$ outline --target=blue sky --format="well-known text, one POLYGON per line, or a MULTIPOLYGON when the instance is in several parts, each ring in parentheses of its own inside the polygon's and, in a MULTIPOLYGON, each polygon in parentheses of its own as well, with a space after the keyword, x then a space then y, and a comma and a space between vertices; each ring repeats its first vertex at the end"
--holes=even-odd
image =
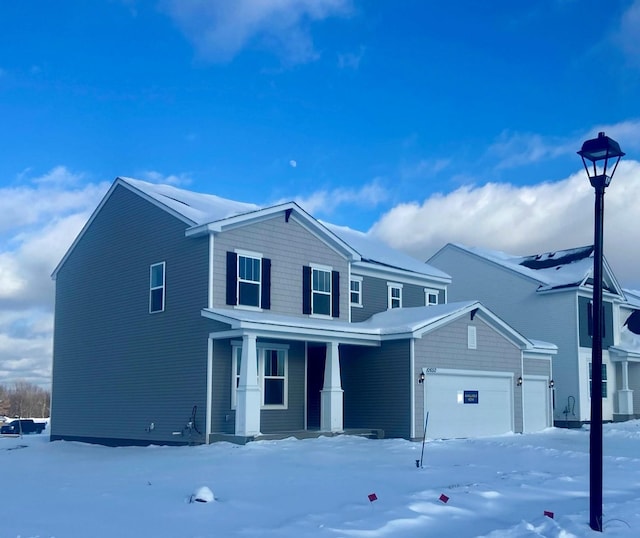
POLYGON ((260 204, 294 199, 319 218, 369 232, 423 260, 449 240, 525 254, 592 243, 593 194, 575 151, 601 129, 617 140, 627 154, 607 194, 605 252, 623 286, 640 287, 639 257, 630 247, 640 212, 634 205, 640 194, 640 0, 449 1, 279 0, 196 1, 180 0, 59 0, 55 2, 1 2, 0 7, 0 271, 0 379, 46 379, 50 365, 36 357, 49 354, 53 287, 48 276, 110 183, 119 174, 260 204))

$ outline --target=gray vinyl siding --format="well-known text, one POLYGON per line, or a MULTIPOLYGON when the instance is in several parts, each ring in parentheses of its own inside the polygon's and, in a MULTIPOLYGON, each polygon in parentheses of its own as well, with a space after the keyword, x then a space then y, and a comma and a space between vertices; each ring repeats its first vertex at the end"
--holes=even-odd
POLYGON ((215 236, 214 243, 214 308, 233 308, 226 305, 226 252, 241 249, 260 253, 265 257, 271 259, 271 313, 302 316, 302 267, 314 264, 329 266, 340 273, 340 320, 349 321, 349 282, 348 263, 345 257, 330 247, 292 218, 287 223, 283 214, 270 219, 220 233, 215 236))
MULTIPOLYGON (((262 409, 261 414, 261 422, 260 429, 263 434, 295 431, 304 429, 305 391, 305 353, 304 342, 287 342, 258 339, 258 345, 269 343, 288 344, 288 405, 286 409, 262 409)), ((231 393, 233 381, 232 364, 232 345, 230 340, 215 340, 214 347, 212 378, 212 411, 211 432, 233 434, 235 430, 235 411, 232 407, 231 393)))
POLYGON ((357 347, 344 345, 340 345, 340 356, 342 383, 344 391, 344 428, 372 428, 383 429, 385 437, 410 437, 410 413, 411 409, 410 394, 410 340, 383 342, 382 347, 357 347))
MULTIPOLYGON (((369 276, 364 276, 362 283, 362 307, 352 307, 352 321, 355 322, 363 321, 370 318, 373 314, 388 310, 388 283, 392 282, 402 284, 402 303, 403 307, 410 307, 425 306, 425 288, 432 289, 428 284, 423 285, 419 285, 408 283, 403 283, 402 280, 391 280, 384 278, 377 278, 369 276)), ((438 296, 439 304, 445 303, 445 290, 438 290, 438 296)))
POLYGON ((200 310, 207 305, 208 243, 206 238, 184 238, 185 224, 119 185, 100 210, 57 274, 56 291, 51 428, 52 438, 77 438, 118 443, 184 442, 204 440, 205 425, 208 321, 201 317, 200 310), (165 312, 149 314, 149 266, 162 261, 166 262, 165 312), (193 407, 197 405, 196 426, 203 435, 175 436, 172 432, 182 432, 191 416, 193 407))
POLYGON ((640 397, 637 396, 640 394, 640 364, 636 363, 629 363, 629 389, 634 390, 633 407, 633 412, 636 417, 640 418, 640 397))
POLYGON ((550 379, 551 373, 551 358, 544 358, 537 359, 529 358, 525 358, 523 370, 525 375, 533 375, 549 377, 550 379))
MULTIPOLYGON (((472 321, 468 318, 457 320, 423 336, 415 341, 414 379, 417 379, 423 368, 440 368, 482 371, 494 371, 512 373, 516 379, 521 373, 521 349, 490 327, 477 316, 472 321), (467 342, 468 326, 476 326, 477 349, 468 349, 467 342)), ((421 436, 424 428, 424 391, 415 390, 415 431, 417 436, 421 436)), ((522 432, 522 390, 517 387, 514 391, 514 426, 516 432, 522 432)))

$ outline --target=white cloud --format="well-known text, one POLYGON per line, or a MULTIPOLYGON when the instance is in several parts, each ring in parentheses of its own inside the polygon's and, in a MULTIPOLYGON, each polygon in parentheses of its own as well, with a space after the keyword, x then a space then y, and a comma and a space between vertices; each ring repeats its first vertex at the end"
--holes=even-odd
POLYGON ((291 160, 290 159, 289 164, 292 168, 296 168, 297 166, 297 161, 295 160, 291 160))
MULTIPOLYGON (((471 246, 480 246, 522 255, 589 244, 593 244, 593 215, 594 193, 583 170, 563 180, 524 187, 507 184, 490 183, 480 186, 465 186, 447 194, 437 194, 423 201, 401 204, 388 211, 372 228, 369 232, 395 247, 424 261, 447 242, 458 242, 471 246)), ((622 284, 629 287, 640 287, 640 250, 636 249, 637 239, 637 227, 634 223, 640 222, 640 206, 636 203, 640 196, 640 162, 623 159, 605 196, 605 255, 622 284)))
POLYGON ((50 275, 109 186, 107 182, 78 185, 83 176, 72 172, 63 167, 57 167, 40 177, 28 178, 26 173, 20 175, 18 186, 0 187, 0 382, 11 382, 22 379, 43 385, 50 383, 51 355, 51 343, 53 324, 53 284, 50 275))
POLYGON ((215 61, 229 61, 244 48, 258 40, 269 48, 274 49, 289 63, 302 63, 315 59, 318 55, 314 47, 308 28, 309 21, 318 21, 333 16, 342 16, 348 14, 351 8, 351 0, 203 0, 186 2, 182 0, 163 0, 162 6, 196 48, 199 54, 205 59, 215 61))
POLYGON ((156 171, 143 171, 139 176, 143 179, 152 183, 163 184, 167 184, 177 186, 188 186, 192 181, 191 177, 186 173, 165 175, 156 171))
POLYGON ((629 63, 640 68, 640 0, 635 0, 623 14, 620 20, 620 24, 617 32, 614 36, 614 40, 628 59, 629 63))
POLYGON ((361 46, 358 52, 354 52, 344 53, 338 54, 338 64, 339 68, 344 69, 350 69, 357 70, 364 55, 365 51, 365 47, 361 46))
POLYGON ((388 197, 388 193, 384 187, 382 187, 379 181, 375 180, 359 189, 349 189, 341 188, 330 190, 325 190, 317 191, 306 197, 298 197, 294 199, 302 208, 312 214, 320 213, 326 215, 336 211, 339 206, 346 205, 354 205, 368 207, 374 207, 385 201, 388 197))

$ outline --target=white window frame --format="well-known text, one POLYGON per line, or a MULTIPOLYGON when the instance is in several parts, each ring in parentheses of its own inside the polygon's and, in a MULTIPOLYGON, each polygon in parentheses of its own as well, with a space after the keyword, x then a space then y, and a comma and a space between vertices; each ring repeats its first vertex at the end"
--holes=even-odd
POLYGON ((311 299, 310 297, 311 304, 311 316, 326 318, 331 318, 332 316, 333 285, 332 280, 333 267, 314 264, 310 264, 311 270, 311 299), (329 291, 319 290, 314 290, 314 272, 319 272, 328 273, 329 281, 328 279, 329 287, 329 291), (314 311, 314 294, 328 296, 329 300, 329 309, 328 313, 314 311))
MULTIPOLYGON (((607 400, 608 396, 608 373, 607 364, 603 362, 602 365, 602 398, 607 400)), ((589 399, 592 395, 592 363, 590 360, 588 363, 588 367, 589 399)))
POLYGON ((363 277, 353 276, 350 279, 350 285, 349 294, 350 305, 356 307, 363 307, 362 300, 362 291, 363 277), (354 291, 352 288, 352 283, 357 283, 358 290, 354 291), (357 294, 357 300, 355 303, 352 299, 353 294, 357 294))
POLYGON ((166 261, 155 263, 150 265, 149 272, 149 314, 164 312, 166 303, 166 261), (161 297, 162 307, 156 311, 152 309, 154 291, 162 290, 161 297), (153 286, 153 273, 155 267, 162 267, 162 283, 159 285, 153 286))
MULTIPOLYGON (((257 352, 258 384, 261 394, 261 409, 265 409, 284 410, 288 409, 288 385, 289 377, 288 372, 289 356, 289 345, 264 342, 259 342, 256 347, 257 352), (283 404, 277 404, 265 405, 264 400, 265 391, 264 386, 264 381, 273 377, 264 375, 265 361, 265 351, 284 351, 284 376, 277 376, 277 378, 284 377, 284 385, 283 404)), ((237 387, 239 383, 239 361, 242 351, 242 341, 232 341, 232 347, 231 408, 236 410, 237 402, 237 387)))
POLYGON ((439 304, 439 295, 438 290, 426 288, 424 289, 425 295, 425 305, 428 306, 434 306, 439 304), (435 302, 431 302, 430 300, 430 296, 435 296, 435 302))
POLYGON ((262 279, 262 273, 263 255, 260 253, 236 249, 235 251, 237 260, 236 261, 237 266, 236 269, 236 292, 237 302, 236 307, 241 309, 262 310, 262 288, 263 284, 262 279), (246 283, 252 285, 258 284, 258 305, 251 305, 240 303, 240 289, 241 283, 246 283), (258 280, 249 280, 241 278, 240 273, 240 263, 241 258, 245 258, 254 260, 258 260, 258 280))
POLYGON ((388 292, 388 309, 402 308, 403 304, 403 284, 399 283, 387 282, 388 292), (393 297, 393 290, 399 290, 398 293, 399 293, 398 297, 393 297), (397 301, 398 305, 393 307, 395 301, 397 301))

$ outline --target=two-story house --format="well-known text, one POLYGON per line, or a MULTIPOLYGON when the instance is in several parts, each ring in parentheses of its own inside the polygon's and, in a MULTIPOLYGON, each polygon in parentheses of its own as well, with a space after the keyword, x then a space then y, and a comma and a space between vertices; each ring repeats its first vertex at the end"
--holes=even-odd
MULTIPOLYGON (((476 298, 516 329, 531 337, 554 342, 559 348, 553 367, 555 397, 554 418, 556 425, 575 427, 590 421, 591 354, 593 246, 523 256, 516 256, 497 251, 448 243, 429 259, 429 263, 449 273, 453 280, 448 292, 451 299, 476 298)), ((605 259, 603 281, 603 297, 604 319, 602 376, 603 382, 603 421, 626 420, 640 415, 640 339, 625 326, 629 317, 640 308, 639 298, 621 288, 605 259)))
POLYGON ((448 274, 374 241, 362 233, 318 221, 293 202, 261 207, 133 179, 117 178, 54 272, 56 291, 53 372, 51 439, 79 440, 106 444, 205 443, 220 439, 242 442, 260 437, 362 429, 410 439, 422 438, 428 411, 428 437, 462 437, 539 429, 550 425, 549 383, 554 346, 528 340, 477 301, 447 303, 448 274), (538 390, 524 392, 521 379, 534 376, 538 390))

